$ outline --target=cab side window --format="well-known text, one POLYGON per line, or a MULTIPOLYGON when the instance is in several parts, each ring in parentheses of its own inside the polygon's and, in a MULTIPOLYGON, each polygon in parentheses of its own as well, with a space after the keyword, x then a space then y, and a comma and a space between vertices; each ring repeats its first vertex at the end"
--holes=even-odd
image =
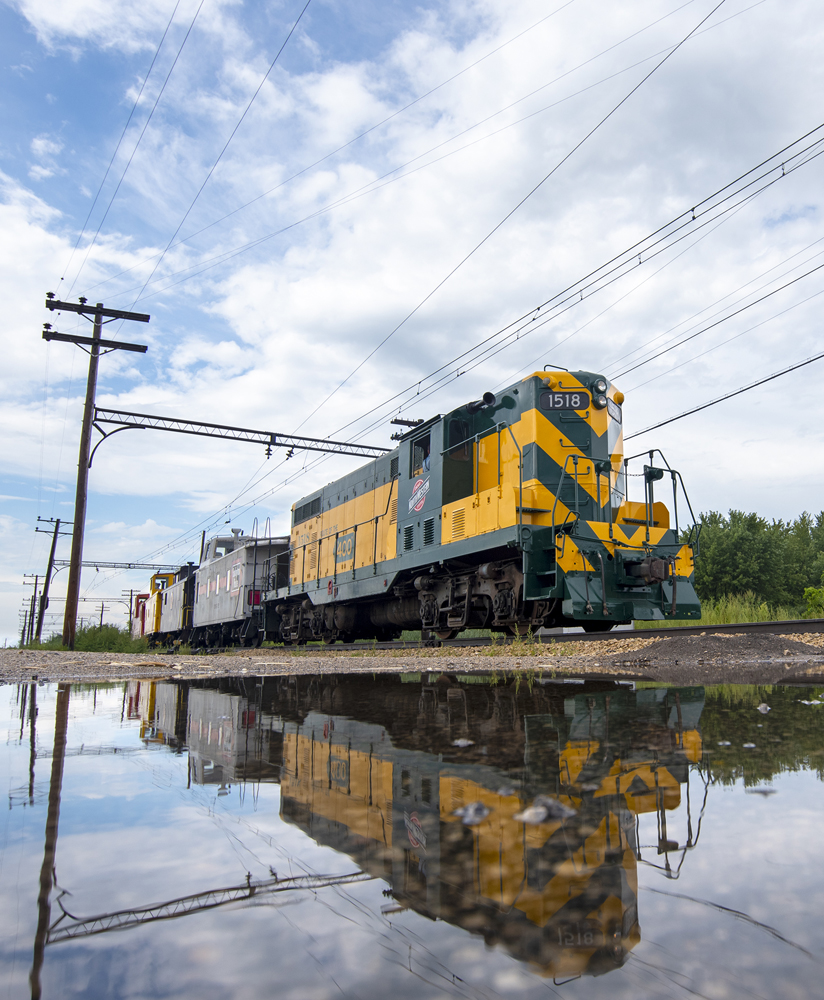
POLYGON ((427 435, 414 441, 412 445, 411 456, 411 465, 410 476, 414 477, 430 469, 430 436, 427 435))

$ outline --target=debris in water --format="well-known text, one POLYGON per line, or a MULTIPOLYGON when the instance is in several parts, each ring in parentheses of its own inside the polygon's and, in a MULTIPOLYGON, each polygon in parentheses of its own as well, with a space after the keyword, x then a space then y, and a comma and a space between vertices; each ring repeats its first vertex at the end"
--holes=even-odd
POLYGON ((756 709, 762 714, 767 714, 771 710, 770 706, 765 703, 761 703, 756 709))
POLYGON ((520 813, 516 814, 513 818, 517 821, 529 824, 539 824, 551 820, 564 820, 577 814, 575 810, 554 799, 539 795, 535 799, 532 805, 520 813))
POLYGON ((475 801, 461 808, 454 810, 452 815, 461 817, 464 825, 470 826, 479 824, 493 811, 481 801, 475 801))
POLYGON ((474 745, 474 741, 469 739, 464 738, 460 738, 453 741, 452 745, 461 748, 465 748, 474 745))
POLYGON ((745 748, 755 748, 756 744, 749 742, 748 743, 744 743, 742 746, 745 748))
POLYGON ((508 797, 516 794, 514 788, 506 785, 501 787, 497 790, 497 794, 501 797, 508 797))
POLYGON ((722 746, 729 746, 731 745, 730 741, 718 741, 717 745, 722 746))
POLYGON ((775 788, 770 787, 757 788, 745 789, 746 794, 752 794, 759 795, 765 798, 777 793, 775 788))

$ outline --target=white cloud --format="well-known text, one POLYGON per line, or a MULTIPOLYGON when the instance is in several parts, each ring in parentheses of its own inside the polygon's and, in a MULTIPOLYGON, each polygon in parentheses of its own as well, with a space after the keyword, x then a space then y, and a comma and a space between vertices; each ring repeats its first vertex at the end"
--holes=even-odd
POLYGON ((53 139, 47 135, 43 134, 35 138, 31 141, 31 149, 33 154, 40 159, 54 156, 61 152, 64 146, 61 141, 53 139))

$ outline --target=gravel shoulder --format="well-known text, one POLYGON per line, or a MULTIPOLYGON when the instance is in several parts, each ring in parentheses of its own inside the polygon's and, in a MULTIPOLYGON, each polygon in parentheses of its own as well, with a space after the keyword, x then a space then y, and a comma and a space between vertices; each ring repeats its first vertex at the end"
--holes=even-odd
POLYGON ((500 651, 489 647, 337 652, 331 650, 268 648, 205 656, 170 655, 158 652, 142 654, 93 653, 0 649, 0 683, 40 681, 94 683, 119 680, 168 678, 199 679, 226 676, 349 673, 454 672, 534 672, 564 677, 614 677, 684 685, 730 683, 824 683, 824 633, 746 635, 720 634, 645 638, 642 634, 589 642, 569 642, 536 646, 525 644, 500 651))

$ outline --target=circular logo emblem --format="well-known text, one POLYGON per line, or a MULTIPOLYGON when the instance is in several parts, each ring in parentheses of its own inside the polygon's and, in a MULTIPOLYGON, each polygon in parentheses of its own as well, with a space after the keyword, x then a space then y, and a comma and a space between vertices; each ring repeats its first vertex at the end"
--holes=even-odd
POLYGON ((421 511, 425 503, 426 496, 429 488, 429 480, 418 479, 415 483, 412 489, 412 495, 410 501, 410 511, 413 510, 417 512, 421 511))
POLYGON ((409 841, 412 847, 418 849, 424 846, 426 839, 417 813, 413 812, 406 821, 407 832, 409 841))

